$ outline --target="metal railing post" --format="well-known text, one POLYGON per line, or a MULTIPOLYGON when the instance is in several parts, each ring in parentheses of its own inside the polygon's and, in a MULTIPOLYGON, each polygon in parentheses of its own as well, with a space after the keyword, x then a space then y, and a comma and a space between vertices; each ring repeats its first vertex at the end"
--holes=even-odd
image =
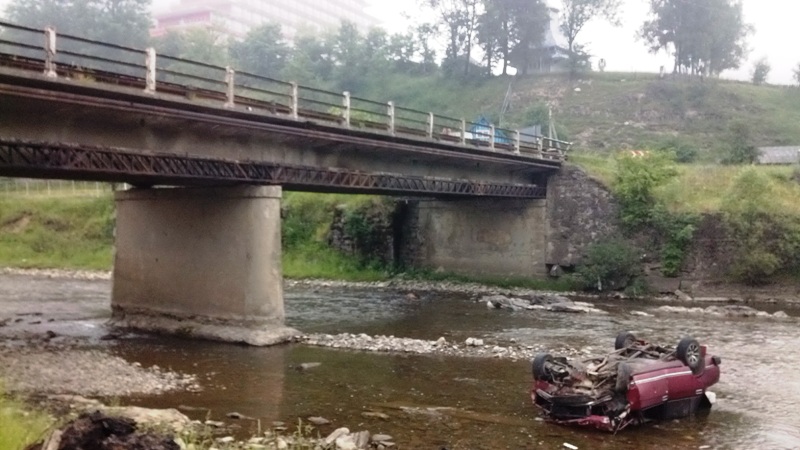
POLYGON ((56 38, 57 36, 55 27, 45 27, 45 65, 44 74, 48 77, 56 78, 57 76, 55 58, 57 49, 56 44, 56 38))
POLYGON ((434 124, 435 118, 434 114, 431 112, 429 113, 428 122, 428 137, 432 139, 434 136, 434 124))
POLYGON ((490 125, 490 148, 491 150, 495 150, 495 143, 496 129, 494 125, 490 125))
POLYGON ((227 90, 226 101, 224 105, 225 108, 235 108, 235 72, 232 67, 228 66, 226 69, 225 81, 227 85, 227 90))
POLYGON ((298 97, 299 93, 299 88, 297 82, 291 82, 291 114, 294 119, 299 119, 299 114, 298 107, 299 101, 298 97))
POLYGON ((153 95, 156 91, 156 62, 157 56, 155 48, 151 47, 146 49, 146 81, 145 92, 153 95))
POLYGON ((521 144, 521 139, 519 130, 515 130, 515 134, 514 151, 515 154, 520 154, 521 144))
POLYGON ((351 95, 349 91, 345 91, 343 94, 344 119, 346 128, 351 128, 351 95))
POLYGON ((466 120, 462 118, 461 121, 461 128, 460 132, 461 144, 464 145, 466 144, 466 120))
POLYGON ((396 133, 396 129, 395 118, 396 120, 395 111, 395 107, 394 102, 390 101, 388 104, 389 129, 390 134, 394 136, 396 133))

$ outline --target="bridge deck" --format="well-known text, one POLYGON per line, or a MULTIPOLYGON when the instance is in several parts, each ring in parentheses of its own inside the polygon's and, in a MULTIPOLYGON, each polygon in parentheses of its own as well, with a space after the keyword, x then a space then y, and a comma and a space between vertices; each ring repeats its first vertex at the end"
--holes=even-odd
MULTIPOLYGON (((170 62, 208 71, 224 71, 225 82, 168 67, 157 71, 104 57, 66 52, 95 64, 57 64, 48 51, 43 58, 32 56, 33 46, 0 40, 0 105, 9 111, 28 112, 32 118, 50 106, 64 114, 87 110, 95 111, 95 120, 106 113, 118 117, 156 117, 160 120, 216 128, 245 140, 256 133, 269 142, 315 152, 315 164, 303 164, 261 152, 260 156, 237 153, 235 158, 200 152, 182 153, 165 146, 126 145, 128 141, 95 142, 84 134, 69 141, 40 138, 35 132, 17 134, 12 124, 0 130, 0 175, 120 181, 136 184, 202 185, 239 183, 280 184, 288 189, 341 192, 522 197, 541 198, 544 194, 540 175, 559 169, 564 154, 561 141, 523 140, 519 133, 491 128, 491 132, 466 135, 467 122, 395 106, 344 95, 313 89, 177 58, 161 57, 170 62), (446 175, 437 176, 435 171, 408 171, 409 167, 447 168, 446 175), (492 171, 513 174, 517 182, 484 175, 492 171), (398 164, 381 166, 363 161, 388 159, 398 164), (443 125, 459 125, 462 131, 455 133, 443 125)), ((83 40, 99 47, 146 53, 142 51, 83 40)), ((0 28, 31 30, 0 22, 0 28)), ((51 126, 52 116, 41 127, 51 126)))

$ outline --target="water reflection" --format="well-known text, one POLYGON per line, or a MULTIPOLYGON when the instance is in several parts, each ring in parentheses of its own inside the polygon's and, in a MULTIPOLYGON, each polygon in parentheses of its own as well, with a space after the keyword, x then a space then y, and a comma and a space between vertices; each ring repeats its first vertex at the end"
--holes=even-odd
MULTIPOLYGON (((490 310, 465 295, 429 293, 412 300, 400 292, 321 288, 288 290, 286 298, 287 323, 309 332, 379 334, 463 342, 467 337, 557 348, 569 347, 608 351, 618 331, 627 329, 654 341, 676 343, 681 336, 694 335, 723 358, 722 379, 715 388, 720 400, 709 415, 629 429, 617 436, 551 425, 540 421, 528 397, 530 377, 528 362, 378 354, 296 346, 263 349, 175 339, 138 337, 113 343, 98 342, 98 347, 147 366, 156 365, 199 375, 203 392, 122 399, 127 403, 156 407, 189 406, 192 418, 222 420, 233 411, 258 419, 264 427, 276 420, 291 422, 311 416, 324 416, 333 423, 319 428, 323 435, 339 426, 393 434, 404 448, 492 449, 505 448, 560 448, 565 441, 584 449, 633 449, 661 447, 666 449, 729 448, 800 449, 800 343, 797 336, 797 320, 723 319, 686 315, 631 316, 629 309, 651 312, 659 303, 601 302, 608 315, 576 315, 536 312, 514 312, 490 310), (389 420, 361 416, 366 410, 387 413, 389 420), (296 368, 307 361, 323 364, 305 372, 296 368)), ((69 323, 77 330, 108 315, 108 283, 20 279, 11 282, 0 276, 0 304, 4 311, 19 313, 52 308, 58 323, 69 323)), ((255 431, 257 421, 229 421, 240 425, 240 435, 255 431)), ((800 316, 798 311, 787 310, 791 316, 800 316)))

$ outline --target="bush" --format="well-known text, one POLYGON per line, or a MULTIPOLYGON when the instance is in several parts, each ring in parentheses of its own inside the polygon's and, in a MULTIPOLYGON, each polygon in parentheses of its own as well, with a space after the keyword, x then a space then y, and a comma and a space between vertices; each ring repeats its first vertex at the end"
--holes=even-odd
POLYGON ((722 164, 754 164, 758 159, 759 155, 759 151, 753 143, 752 133, 748 124, 743 122, 733 122, 730 127, 726 139, 724 153, 722 159, 722 164))
POLYGON ((771 200, 775 195, 774 179, 750 167, 741 173, 735 180, 724 200, 721 208, 727 229, 736 245, 729 275, 748 284, 754 285, 767 283, 771 277, 782 271, 790 271, 800 265, 800 219, 785 214, 776 208, 771 200))
POLYGON ((698 156, 698 151, 696 147, 678 138, 673 137, 657 144, 654 148, 654 150, 674 156, 675 161, 679 163, 686 164, 691 163, 696 161, 698 156))
POLYGON ((642 273, 639 252, 624 240, 620 238, 614 238, 604 242, 596 243, 589 247, 585 260, 577 267, 575 278, 580 288, 590 291, 610 291, 624 289, 636 281, 642 273))
POLYGON ((670 155, 659 153, 655 153, 645 157, 620 156, 617 161, 618 165, 616 177, 613 184, 613 190, 620 203, 622 224, 631 229, 635 229, 650 224, 653 218, 655 201, 654 190, 676 175, 677 171, 672 162, 670 155))

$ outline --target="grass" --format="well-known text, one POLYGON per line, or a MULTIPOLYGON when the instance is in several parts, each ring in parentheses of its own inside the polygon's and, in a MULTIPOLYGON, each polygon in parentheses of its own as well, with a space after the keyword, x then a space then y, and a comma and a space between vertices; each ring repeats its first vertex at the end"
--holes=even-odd
POLYGON ((610 150, 651 148, 667 140, 678 140, 696 149, 710 161, 732 122, 743 122, 752 126, 754 142, 759 146, 800 144, 800 89, 782 86, 756 86, 746 83, 721 80, 668 76, 662 79, 652 74, 620 73, 586 73, 573 80, 566 74, 532 75, 524 78, 500 77, 461 80, 439 75, 413 76, 402 74, 390 74, 375 80, 354 95, 381 100, 393 100, 399 105, 468 120, 484 115, 506 129, 534 125, 532 112, 541 106, 552 106, 556 122, 561 126, 560 138, 573 141, 579 149, 605 152, 610 150), (512 86, 511 107, 500 117, 508 86, 512 86))
POLYGON ((93 198, 10 196, 0 197, 0 265, 28 268, 54 267, 76 269, 106 270, 111 267, 113 234, 113 203, 109 196, 93 198))
MULTIPOLYGON (((723 201, 730 193, 736 180, 744 171, 753 170, 769 178, 770 200, 772 208, 775 212, 800 217, 800 202, 796 202, 800 195, 800 184, 792 178, 800 172, 800 166, 762 166, 722 165, 698 163, 678 165, 678 176, 656 190, 656 199, 662 202, 671 212, 702 214, 720 212, 723 201)), ((579 151, 570 157, 570 162, 584 169, 588 174, 608 187, 612 187, 617 168, 615 154, 584 152, 579 151)))
POLYGON ((28 445, 42 438, 47 430, 53 425, 54 421, 50 416, 42 412, 29 409, 20 401, 5 394, 1 384, 0 387, 0 450, 22 450, 28 445))

